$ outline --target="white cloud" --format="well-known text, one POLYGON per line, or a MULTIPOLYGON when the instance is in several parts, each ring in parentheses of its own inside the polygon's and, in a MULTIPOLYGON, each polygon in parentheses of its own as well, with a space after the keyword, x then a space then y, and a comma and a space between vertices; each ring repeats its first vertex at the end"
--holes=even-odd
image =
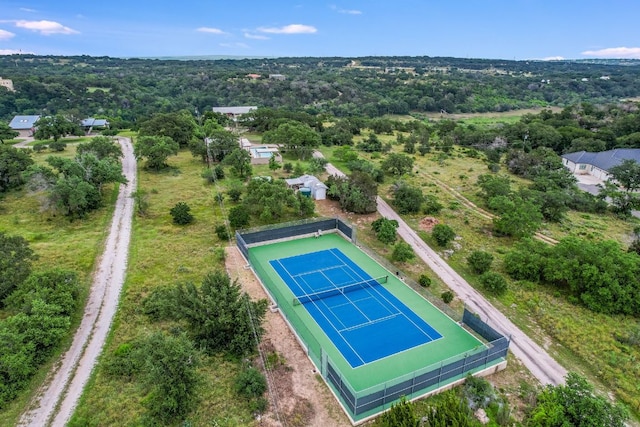
POLYGON ((219 44, 221 47, 230 48, 240 48, 245 49, 250 47, 247 44, 243 43, 221 43, 219 44))
POLYGON ((565 59, 564 57, 560 56, 552 56, 548 57, 542 58, 542 60, 547 61, 560 61, 565 59))
POLYGON ((361 15, 363 12, 359 10, 354 10, 344 9, 338 8, 338 7, 334 5, 330 5, 330 8, 335 11, 342 14, 359 15, 361 15))
POLYGON ((5 30, 0 29, 0 40, 7 40, 15 36, 15 34, 5 30))
POLYGON ((591 50, 582 52, 582 55, 588 56, 592 56, 602 58, 615 58, 636 59, 640 59, 640 47, 634 47, 630 48, 626 47, 617 47, 613 48, 608 48, 596 50, 591 50))
POLYGON ((361 15, 362 13, 362 11, 358 10, 351 10, 339 9, 338 12, 344 14, 357 15, 361 15))
POLYGON ((79 32, 63 25, 57 22, 45 20, 34 21, 19 20, 15 22, 16 27, 30 30, 34 31, 39 32, 44 35, 61 34, 79 34, 79 32))
POLYGON ((270 38, 268 37, 263 35, 253 34, 245 32, 244 35, 245 38, 259 40, 267 40, 270 38))
POLYGON ((34 52, 29 52, 20 50, 10 49, 0 49, 0 55, 4 55, 23 54, 34 54, 34 52))
POLYGON ((276 34, 310 34, 318 32, 315 27, 306 25, 298 24, 291 24, 279 28, 273 27, 260 27, 257 31, 265 33, 276 34))
POLYGON ((26 12, 33 13, 37 12, 37 10, 24 7, 21 7, 19 10, 26 12))
POLYGON ((213 34, 221 35, 228 34, 223 31, 217 28, 207 27, 201 27, 196 30, 196 31, 201 32, 213 34))

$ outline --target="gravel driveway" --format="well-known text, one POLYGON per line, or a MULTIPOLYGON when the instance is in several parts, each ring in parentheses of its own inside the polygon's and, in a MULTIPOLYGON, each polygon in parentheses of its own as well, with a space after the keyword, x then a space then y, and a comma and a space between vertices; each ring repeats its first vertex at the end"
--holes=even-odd
POLYGON ((28 409, 21 416, 18 426, 64 426, 70 418, 103 346, 118 305, 120 292, 125 279, 131 230, 134 201, 131 196, 136 187, 136 161, 130 139, 121 137, 117 139, 121 146, 124 156, 122 161, 123 173, 129 183, 120 186, 112 221, 104 252, 99 261, 81 323, 75 334, 70 348, 53 367, 31 401, 28 409))

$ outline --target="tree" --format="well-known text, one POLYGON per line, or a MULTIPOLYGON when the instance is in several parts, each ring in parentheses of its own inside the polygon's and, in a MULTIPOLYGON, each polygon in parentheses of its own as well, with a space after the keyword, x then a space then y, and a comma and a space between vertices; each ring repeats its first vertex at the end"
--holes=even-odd
POLYGON ((597 427, 601 426, 614 427, 624 427, 629 417, 627 411, 619 405, 613 404, 605 397, 596 395, 594 388, 585 378, 574 372, 569 372, 566 377, 566 384, 561 384, 557 386, 547 385, 537 397, 535 405, 527 417, 525 425, 535 427, 562 427, 566 426, 585 427, 597 427))
POLYGON ((338 199, 342 209, 350 212, 359 213, 371 213, 376 211, 377 207, 376 196, 377 198, 377 184, 370 175, 360 172, 354 172, 348 177, 342 177, 332 176, 328 178, 327 185, 329 188, 328 195, 333 198, 338 199))
POLYGON ((191 209, 189 205, 183 202, 178 202, 172 209, 171 207, 170 213, 172 217, 175 224, 182 225, 186 225, 192 223, 194 218, 190 211, 191 209))
POLYGON ((80 289, 80 283, 76 272, 68 270, 56 269, 33 273, 14 290, 5 301, 7 305, 17 311, 28 313, 32 312, 34 306, 38 300, 48 304, 54 305, 60 309, 59 314, 65 316, 71 316, 75 310, 77 306, 80 289))
POLYGON ((401 183, 401 184, 397 186, 394 192, 394 205, 398 208, 398 212, 402 214, 407 214, 420 212, 420 210, 424 197, 420 188, 401 183))
POLYGON ((478 178, 478 184, 482 190, 482 194, 485 198, 487 200, 497 196, 508 196, 511 192, 510 181, 508 177, 504 176, 484 175, 480 175, 478 178))
POLYGON ((250 213, 248 208, 244 205, 239 205, 231 208, 228 215, 230 226, 235 229, 240 229, 247 226, 250 220, 250 213))
POLYGON ((640 190, 640 163, 630 159, 626 159, 620 164, 611 168, 609 172, 612 179, 606 182, 601 193, 602 197, 610 197, 615 212, 624 216, 630 216, 632 209, 640 209, 640 196, 637 191, 640 190), (620 188, 612 182, 612 180, 621 186, 620 188))
POLYGON ((404 154, 396 153, 390 153, 384 161, 382 162, 381 167, 384 172, 396 176, 400 176, 405 174, 410 173, 413 167, 414 159, 411 157, 404 154))
POLYGON ((496 272, 487 271, 480 276, 480 281, 485 289, 497 295, 501 295, 505 293, 507 289, 507 283, 503 276, 496 272))
POLYGON ((490 208, 498 212, 500 216, 493 219, 494 230, 499 234, 519 238, 532 236, 541 225, 543 217, 540 211, 540 207, 530 201, 520 199, 518 197, 511 199, 504 196, 498 196, 490 199, 489 204, 490 208))
POLYGON ((0 307, 4 306, 4 301, 29 275, 31 271, 31 262, 38 258, 31 249, 27 241, 23 238, 19 236, 10 236, 0 231, 0 252, 3 256, 0 256, 0 307))
MULTIPOLYGON (((276 219, 282 218, 289 213, 300 214, 300 202, 302 199, 297 197, 293 190, 287 187, 286 183, 282 180, 271 181, 263 179, 254 179, 248 184, 246 194, 243 203, 252 215, 258 217, 264 222, 271 222, 276 219)), ((310 199, 306 199, 304 207, 305 211, 310 208, 306 202, 311 200, 310 199)))
POLYGON ((153 136, 158 137, 167 137, 178 144, 178 148, 187 146, 194 136, 196 131, 197 126, 194 118, 188 111, 181 111, 180 112, 155 114, 152 118, 140 124, 139 135, 147 137, 153 136))
POLYGON ((18 136, 19 132, 15 131, 7 124, 3 122, 0 122, 0 144, 4 144, 4 140, 12 139, 18 136))
POLYGON ((278 126, 275 130, 271 130, 264 133, 262 141, 266 144, 274 144, 280 146, 287 152, 292 154, 297 158, 303 160, 311 156, 312 151, 320 145, 321 141, 321 136, 307 124, 295 121, 289 121, 278 126))
POLYGON ((99 207, 101 199, 101 195, 96 187, 77 176, 74 175, 70 176, 61 176, 56 182, 50 192, 50 200, 57 209, 65 215, 74 218, 80 218, 85 217, 86 213, 99 207))
POLYGON ((404 396, 396 403, 392 404, 390 409, 382 414, 375 423, 375 427, 416 427, 420 425, 413 403, 409 401, 408 402, 404 396))
POLYGON ((0 145, 0 193, 6 192, 7 190, 20 187, 24 182, 23 174, 33 163, 30 153, 27 151, 8 146, 0 145))
POLYGON ((415 258, 415 254, 412 248, 408 243, 404 242, 398 242, 394 247, 391 257, 393 261, 403 262, 408 261, 415 258))
POLYGON ((225 158, 224 162, 226 165, 230 165, 232 169, 237 176, 241 178, 245 178, 251 176, 252 172, 251 159, 250 155, 248 151, 240 148, 236 148, 229 154, 225 158))
POLYGON ((432 231, 432 235, 435 240, 439 246, 445 247, 448 243, 454 239, 456 235, 454 230, 450 226, 443 224, 436 224, 432 231))
POLYGON ((468 256, 467 261, 469 265, 476 274, 482 274, 490 270, 494 257, 491 253, 478 250, 475 250, 468 256))
POLYGON ((146 158, 146 164, 148 168, 155 170, 159 170, 167 167, 166 160, 171 155, 177 155, 180 147, 179 144, 169 137, 165 136, 143 136, 138 138, 135 144, 135 154, 137 159, 146 158))
POLYGON ((241 293, 240 284, 233 282, 224 272, 214 272, 206 275, 200 287, 196 287, 193 283, 179 284, 176 290, 176 317, 185 321, 190 335, 196 342, 198 347, 211 354, 217 352, 222 351, 238 357, 249 355, 256 351, 258 342, 264 331, 262 324, 268 304, 266 300, 252 301, 247 294, 241 293))
POLYGON ((77 145, 77 149, 76 151, 77 155, 81 155, 85 153, 93 153, 99 160, 108 159, 119 161, 123 156, 122 149, 112 138, 104 136, 98 136, 93 138, 87 143, 81 143, 77 145))
POLYGON ((384 217, 376 220, 371 224, 372 228, 376 235, 379 241, 386 244, 393 244, 397 239, 397 234, 396 230, 400 224, 395 220, 390 220, 384 217))
POLYGON ((34 135, 36 139, 44 140, 52 138, 54 141, 58 141, 62 137, 69 135, 73 135, 80 136, 84 134, 79 125, 68 120, 61 115, 57 115, 53 116, 41 117, 35 124, 36 128, 36 131, 34 135))
POLYGON ((145 338, 139 345, 134 357, 138 359, 136 370, 140 377, 140 381, 147 392, 143 404, 147 408, 149 416, 157 423, 164 425, 174 424, 177 420, 181 420, 194 406, 197 401, 197 388, 200 382, 197 370, 199 366, 199 358, 192 342, 184 335, 171 336, 157 332, 145 338))

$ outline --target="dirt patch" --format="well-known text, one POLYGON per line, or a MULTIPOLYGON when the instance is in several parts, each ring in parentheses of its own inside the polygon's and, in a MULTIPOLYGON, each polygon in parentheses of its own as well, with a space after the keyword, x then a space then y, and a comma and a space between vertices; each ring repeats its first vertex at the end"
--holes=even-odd
MULTIPOLYGON (((292 426, 309 426, 313 427, 336 426, 347 426, 351 425, 339 404, 317 372, 301 346, 279 312, 268 310, 265 319, 265 333, 261 345, 262 359, 257 361, 261 366, 263 359, 267 367, 265 373, 269 382, 269 410, 260 418, 259 425, 267 427, 292 426)), ((269 298, 266 293, 236 247, 226 247, 226 268, 232 280, 237 278, 243 289, 253 299, 269 298)))
POLYGON ((422 230, 427 232, 431 232, 434 227, 439 223, 439 220, 433 217, 425 217, 420 221, 419 226, 420 230, 422 230))

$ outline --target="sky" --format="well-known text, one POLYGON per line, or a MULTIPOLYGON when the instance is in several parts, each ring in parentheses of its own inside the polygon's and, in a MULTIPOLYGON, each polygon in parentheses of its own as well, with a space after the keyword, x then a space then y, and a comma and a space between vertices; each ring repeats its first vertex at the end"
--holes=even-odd
POLYGON ((640 27, 637 22, 640 11, 640 0, 361 0, 327 1, 319 0, 183 0, 179 1, 117 0, 98 2, 83 0, 0 0, 0 54, 79 55, 123 57, 164 57, 214 55, 252 57, 320 57, 417 56, 527 60, 540 59, 640 58, 640 27))

